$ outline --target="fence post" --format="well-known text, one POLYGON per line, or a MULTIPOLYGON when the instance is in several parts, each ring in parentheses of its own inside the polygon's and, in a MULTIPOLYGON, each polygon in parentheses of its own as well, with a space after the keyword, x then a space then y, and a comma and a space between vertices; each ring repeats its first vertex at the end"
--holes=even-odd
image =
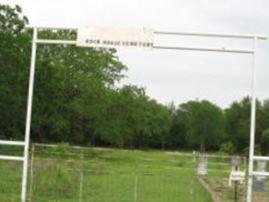
POLYGON ((78 170, 80 170, 79 174, 80 172, 80 176, 79 191, 79 202, 81 202, 84 200, 82 199, 83 193, 83 177, 84 179, 83 165, 84 157, 83 148, 81 148, 80 163, 80 169, 78 170))
POLYGON ((134 202, 137 202, 137 199, 138 195, 137 197, 138 185, 138 177, 135 173, 134 175, 135 179, 134 180, 134 202))

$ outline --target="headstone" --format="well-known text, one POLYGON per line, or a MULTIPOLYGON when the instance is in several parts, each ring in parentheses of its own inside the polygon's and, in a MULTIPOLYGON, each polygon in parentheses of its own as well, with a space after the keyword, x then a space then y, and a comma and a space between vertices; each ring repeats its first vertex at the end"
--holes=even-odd
POLYGON ((199 157, 198 168, 198 175, 206 175, 207 173, 207 159, 206 155, 202 155, 199 157))
POLYGON ((235 182, 239 182, 241 184, 244 182, 245 178, 245 172, 241 171, 240 172, 240 168, 241 158, 238 156, 233 156, 231 159, 231 172, 229 178, 229 186, 232 186, 232 183, 235 182))
POLYGON ((253 188, 253 191, 258 192, 264 192, 265 190, 265 182, 263 181, 258 180, 254 179, 253 182, 253 186, 252 184, 253 188))
POLYGON ((233 171, 239 171, 240 169, 240 162, 241 160, 239 156, 233 156, 231 159, 232 172, 233 171))
MULTIPOLYGON (((258 160, 257 163, 257 171, 260 172, 266 172, 266 168, 267 162, 262 160, 258 160)), ((266 176, 258 176, 256 177, 257 181, 264 181, 266 178, 266 176)))

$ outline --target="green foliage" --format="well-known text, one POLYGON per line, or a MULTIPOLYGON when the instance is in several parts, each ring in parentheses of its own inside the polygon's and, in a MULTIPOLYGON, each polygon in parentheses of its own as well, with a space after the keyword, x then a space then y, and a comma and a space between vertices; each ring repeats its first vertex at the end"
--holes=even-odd
POLYGON ((170 148, 176 149, 184 147, 186 147, 187 142, 186 137, 187 130, 187 126, 184 113, 182 110, 176 108, 173 103, 169 106, 169 109, 171 113, 172 121, 168 139, 170 148))
POLYGON ((0 4, 0 30, 7 30, 13 33, 14 35, 16 32, 20 32, 25 26, 28 22, 28 21, 27 17, 23 16, 21 7, 17 5, 13 8, 7 5, 0 4))
POLYGON ((22 28, 27 24, 26 18, 21 15, 21 9, 17 6, 14 8, 0 4, 0 79, 0 90, 1 94, 0 99, 0 128, 1 126, 0 135, 1 139, 7 138, 10 139, 21 138, 24 128, 26 93, 26 87, 27 83, 26 78, 28 72, 26 67, 29 65, 30 53, 30 35, 22 28))
POLYGON ((100 117, 95 126, 96 132, 103 140, 110 142, 114 146, 122 147, 126 146, 130 148, 149 145, 158 147, 159 146, 165 147, 165 140, 170 129, 171 117, 168 109, 164 106, 159 104, 155 101, 148 98, 145 94, 144 89, 133 86, 126 86, 111 93, 111 99, 106 112, 104 116, 100 117))
MULTIPOLYGON (((125 69, 125 66, 119 62, 113 50, 101 50, 81 48, 73 46, 61 47, 63 46, 39 46, 36 68, 35 98, 33 114, 33 126, 36 133, 36 138, 44 142, 51 141, 62 141, 71 142, 79 144, 86 143, 90 139, 85 132, 91 137, 95 133, 93 127, 96 123, 104 114, 110 101, 110 96, 114 83, 122 77, 121 71, 125 69)), ((66 33, 66 38, 70 37, 71 33, 66 33)), ((58 35, 57 31, 54 35, 58 35)), ((58 34, 63 36, 63 33, 58 34)))
POLYGON ((234 154, 235 150, 234 146, 232 142, 225 142, 221 144, 220 143, 220 147, 219 152, 221 153, 230 154, 234 154))
POLYGON ((111 95, 111 99, 105 114, 100 120, 98 120, 96 129, 98 134, 105 140, 113 144, 111 145, 122 147, 126 145, 126 144, 131 145, 137 132, 139 132, 142 126, 144 117, 140 114, 144 103, 140 100, 148 98, 143 97, 144 93, 143 89, 140 89, 133 86, 126 86, 121 89, 114 91, 111 95))
MULTIPOLYGON (((245 97, 242 101, 238 102, 234 102, 229 108, 225 110, 226 121, 226 125, 227 139, 231 140, 236 149, 236 152, 243 152, 244 149, 249 146, 250 124, 250 117, 251 101, 249 97, 245 97)), ((256 141, 259 141, 261 133, 261 122, 265 121, 261 117, 262 108, 261 104, 258 100, 257 102, 257 111, 256 132, 256 141)))
POLYGON ((204 152, 206 148, 213 149, 217 148, 220 143, 223 139, 224 135, 224 117, 223 113, 221 109, 215 105, 209 102, 204 100, 205 101, 190 101, 181 105, 179 109, 185 118, 185 124, 187 128, 186 138, 189 145, 195 147, 200 146, 200 152, 204 152))
POLYGON ((261 149, 262 155, 268 155, 269 153, 269 129, 267 129, 262 133, 261 142, 261 149))

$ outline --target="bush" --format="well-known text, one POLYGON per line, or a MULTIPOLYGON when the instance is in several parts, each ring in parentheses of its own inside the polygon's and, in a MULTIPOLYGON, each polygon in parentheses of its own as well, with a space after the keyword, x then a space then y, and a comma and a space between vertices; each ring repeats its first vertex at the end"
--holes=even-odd
POLYGON ((231 154, 233 154, 235 150, 234 146, 232 142, 225 142, 224 144, 223 142, 220 146, 220 147, 219 151, 222 153, 231 154))

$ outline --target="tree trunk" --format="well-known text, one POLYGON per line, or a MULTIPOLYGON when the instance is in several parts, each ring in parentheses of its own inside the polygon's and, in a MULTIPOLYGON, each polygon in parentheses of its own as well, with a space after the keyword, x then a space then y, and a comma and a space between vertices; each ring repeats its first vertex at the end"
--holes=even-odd
POLYGON ((205 153, 205 143, 203 139, 200 145, 200 151, 201 153, 205 153))

